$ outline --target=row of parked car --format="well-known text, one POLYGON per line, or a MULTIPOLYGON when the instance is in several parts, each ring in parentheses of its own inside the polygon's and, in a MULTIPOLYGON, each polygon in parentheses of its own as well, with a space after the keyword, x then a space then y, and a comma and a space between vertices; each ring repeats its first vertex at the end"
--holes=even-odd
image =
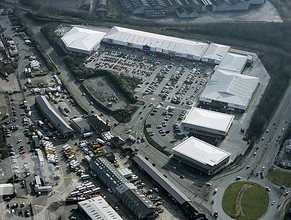
POLYGON ((78 186, 71 192, 69 197, 80 197, 89 198, 93 195, 98 194, 100 191, 100 187, 97 187, 96 185, 89 181, 85 181, 85 182, 78 186))

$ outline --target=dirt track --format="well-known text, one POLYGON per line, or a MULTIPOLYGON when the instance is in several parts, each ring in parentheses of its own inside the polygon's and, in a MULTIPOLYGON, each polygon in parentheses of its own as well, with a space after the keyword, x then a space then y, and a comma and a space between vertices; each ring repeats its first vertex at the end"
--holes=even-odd
POLYGON ((236 216, 245 216, 242 209, 241 205, 241 201, 243 196, 246 190, 247 191, 249 188, 253 187, 252 185, 248 184, 244 184, 238 194, 236 201, 236 216))

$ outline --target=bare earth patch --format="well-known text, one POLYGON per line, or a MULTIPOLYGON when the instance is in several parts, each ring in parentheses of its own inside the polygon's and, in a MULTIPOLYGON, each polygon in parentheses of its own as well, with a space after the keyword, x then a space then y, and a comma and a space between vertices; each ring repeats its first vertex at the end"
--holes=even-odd
POLYGON ((252 185, 248 184, 244 184, 239 192, 237 197, 236 200, 236 216, 245 216, 242 209, 241 205, 241 201, 244 194, 246 190, 247 190, 252 187, 253 187, 252 185))
POLYGON ((125 109, 128 104, 121 94, 117 91, 107 82, 105 78, 101 77, 96 77, 94 78, 86 79, 83 83, 84 88, 87 90, 87 94, 90 94, 91 97, 97 101, 102 105, 112 110, 113 111, 120 109, 125 109))

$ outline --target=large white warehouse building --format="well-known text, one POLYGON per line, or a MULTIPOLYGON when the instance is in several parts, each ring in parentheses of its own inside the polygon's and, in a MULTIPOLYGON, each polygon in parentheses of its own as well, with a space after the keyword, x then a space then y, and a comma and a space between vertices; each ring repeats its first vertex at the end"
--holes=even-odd
POLYGON ((201 94, 199 98, 200 104, 207 105, 211 105, 217 108, 224 109, 244 111, 246 110, 248 106, 254 92, 256 88, 259 83, 259 78, 240 74, 230 71, 225 70, 218 68, 213 74, 210 79, 207 83, 205 88, 201 94))
POLYGON ((231 154, 223 150, 205 142, 194 137, 190 137, 180 144, 173 148, 173 157, 178 160, 187 164, 209 175, 215 174, 224 168, 228 164, 229 160, 231 154))
POLYGON ((80 56, 86 56, 91 54, 100 47, 100 43, 102 39, 106 33, 94 30, 78 27, 72 27, 61 39, 63 48, 64 48, 67 53, 74 54, 80 56))
POLYGON ((103 41, 110 44, 114 44, 124 46, 131 48, 135 48, 140 49, 145 51, 149 51, 159 53, 196 60, 201 60, 202 56, 206 51, 209 46, 209 44, 201 42, 188 40, 157 34, 141 31, 120 27, 115 26, 104 36, 103 41))
POLYGON ((189 112, 183 122, 182 122, 180 130, 185 133, 188 134, 200 134, 208 136, 215 136, 213 137, 222 136, 222 137, 226 136, 231 126, 235 116, 231 115, 207 110, 199 108, 193 107, 189 112))

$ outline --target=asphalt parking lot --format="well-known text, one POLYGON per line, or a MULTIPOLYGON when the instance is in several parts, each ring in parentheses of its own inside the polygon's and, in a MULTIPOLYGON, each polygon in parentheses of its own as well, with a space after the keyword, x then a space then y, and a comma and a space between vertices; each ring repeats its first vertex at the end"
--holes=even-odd
POLYGON ((151 95, 160 96, 164 102, 165 101, 180 105, 187 105, 191 106, 195 103, 197 95, 201 92, 204 86, 208 81, 214 66, 200 62, 195 62, 180 58, 144 52, 139 50, 116 46, 101 45, 99 50, 85 61, 87 67, 98 69, 102 69, 113 70, 130 76, 139 79, 140 83, 135 90, 138 98, 147 95, 151 95))
POLYGON ((153 108, 147 118, 145 122, 146 129, 148 136, 160 145, 165 150, 172 153, 172 148, 180 142, 185 136, 181 134, 179 127, 181 122, 187 114, 187 109, 183 108, 178 108, 170 106, 165 107, 160 105, 153 108))
MULTIPOLYGON (((34 144, 32 140, 29 136, 30 131, 28 125, 24 122, 28 121, 35 120, 40 116, 33 114, 33 118, 28 117, 27 112, 23 104, 23 97, 18 93, 9 96, 10 102, 8 106, 11 117, 3 121, 5 127, 7 146, 9 146, 9 160, 11 164, 12 175, 17 179, 24 179, 27 181, 27 185, 29 185, 29 182, 33 179, 31 174, 37 175, 41 175, 44 180, 48 179, 49 181, 51 175, 54 171, 51 166, 44 161, 45 164, 39 164, 41 163, 36 153, 31 152, 34 148, 34 144)), ((30 190, 25 193, 26 194, 30 193, 30 190)))

